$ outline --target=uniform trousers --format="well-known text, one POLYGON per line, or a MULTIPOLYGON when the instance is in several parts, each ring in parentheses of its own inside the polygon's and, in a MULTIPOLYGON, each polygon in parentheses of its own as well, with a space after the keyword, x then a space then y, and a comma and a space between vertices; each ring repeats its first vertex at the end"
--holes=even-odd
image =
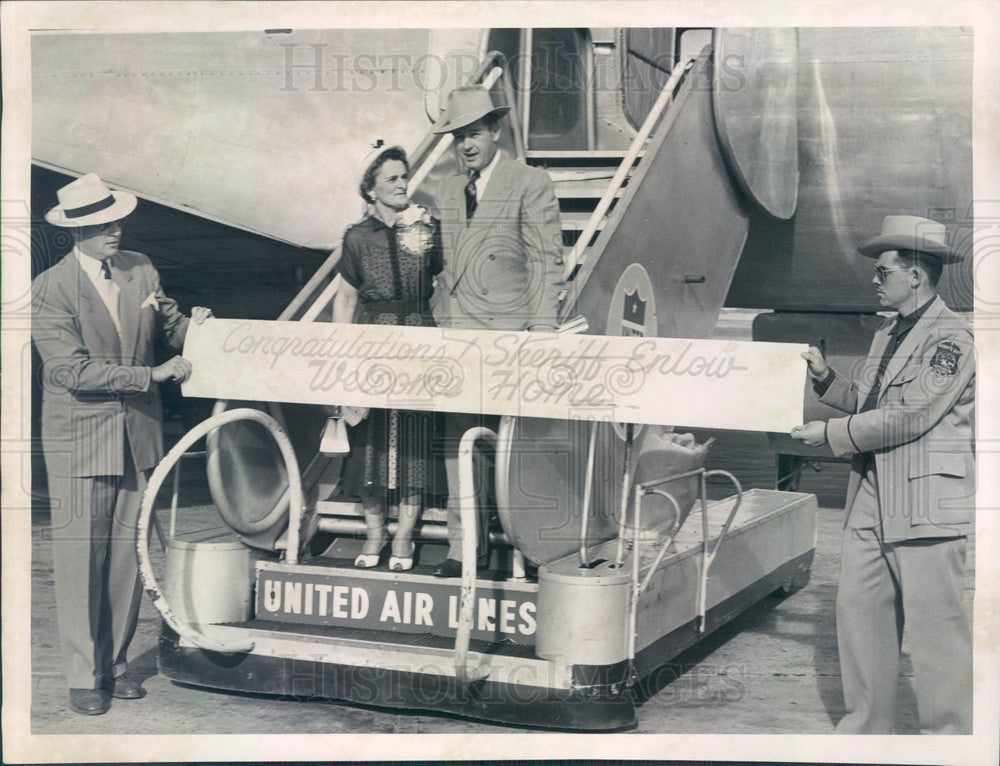
POLYGON ((845 525, 836 609, 838 644, 846 712, 835 728, 838 734, 892 734, 901 645, 905 626, 921 733, 957 734, 972 733, 972 628, 960 603, 965 579, 966 537, 924 538, 890 542, 881 539, 877 492, 873 468, 865 474, 845 525))
POLYGON ((80 477, 48 474, 54 568, 54 580, 58 626, 65 660, 65 673, 69 688, 96 689, 110 676, 117 679, 127 671, 126 654, 136 628, 141 596, 135 537, 140 504, 150 471, 135 471, 130 446, 125 442, 125 469, 122 476, 100 476, 80 477))
MULTIPOLYGON (((447 527, 449 546, 448 558, 461 561, 463 548, 460 512, 463 500, 460 496, 458 454, 461 438, 469 428, 481 426, 498 431, 500 417, 473 413, 450 413, 443 416, 444 438, 443 452, 448 489, 447 516, 447 527)), ((477 442, 480 446, 474 451, 473 472, 476 485, 473 490, 474 494, 467 501, 474 500, 479 511, 478 536, 479 555, 485 555, 488 513, 493 502, 493 470, 494 464, 492 447, 484 451, 482 442, 477 442)))

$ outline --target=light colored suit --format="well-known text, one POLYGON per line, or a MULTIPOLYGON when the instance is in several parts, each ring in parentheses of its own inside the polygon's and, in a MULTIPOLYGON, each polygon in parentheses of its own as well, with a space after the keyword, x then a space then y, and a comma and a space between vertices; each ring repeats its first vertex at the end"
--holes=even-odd
POLYGON ((876 332, 868 357, 855 376, 859 384, 838 374, 820 400, 853 415, 828 421, 827 437, 835 456, 854 456, 846 506, 851 507, 861 481, 862 453, 874 452, 885 541, 967 534, 973 530, 975 484, 973 442, 973 418, 975 379, 975 358, 971 332, 960 318, 938 296, 910 331, 885 369, 875 410, 857 413, 866 398, 896 319, 888 319, 876 332))
POLYGON ((122 334, 120 338, 108 309, 78 260, 74 252, 33 280, 32 336, 41 358, 42 404, 42 443, 49 480, 57 610, 69 688, 96 688, 109 673, 116 677, 125 673, 127 648, 135 629, 140 593, 135 552, 135 525, 147 475, 162 457, 161 406, 157 384, 151 381, 154 339, 160 334, 174 349, 181 349, 189 321, 161 290, 157 271, 143 254, 120 250, 111 260, 112 279, 119 288, 118 311, 122 334))
POLYGON ((558 205, 551 180, 545 171, 519 163, 502 152, 471 218, 466 221, 464 188, 468 180, 466 175, 451 176, 442 182, 436 199, 437 215, 441 225, 444 267, 437 277, 432 309, 435 320, 440 326, 502 330, 524 330, 537 323, 555 326, 557 322, 558 296, 564 286, 561 230, 558 205))
MULTIPOLYGON (((485 187, 481 191, 474 215, 467 221, 464 190, 469 178, 463 174, 449 177, 442 182, 435 202, 442 235, 443 269, 437 276, 431 312, 440 327, 520 331, 537 324, 557 326, 558 296, 564 287, 561 226, 558 205, 551 179, 545 171, 516 162, 502 151, 485 187)), ((459 440, 466 430, 480 424, 496 429, 499 418, 455 413, 445 417, 445 465, 449 489, 448 512, 449 558, 460 560, 462 547, 459 516, 457 450, 459 440)), ((482 508, 489 493, 485 486, 476 490, 482 508)), ((489 469, 482 465, 475 475, 484 477, 489 469)))
POLYGON ((972 662, 970 625, 961 605, 965 564, 965 536, 973 532, 975 499, 974 428, 975 357, 971 334, 964 322, 937 297, 908 333, 885 369, 875 407, 861 413, 897 319, 887 320, 876 333, 868 356, 857 371, 856 382, 837 374, 820 400, 853 415, 828 421, 827 438, 835 456, 853 456, 847 499, 837 609, 838 641, 847 713, 836 729, 844 733, 892 733, 900 644, 905 623, 921 731, 939 733, 968 733, 971 729, 972 662))

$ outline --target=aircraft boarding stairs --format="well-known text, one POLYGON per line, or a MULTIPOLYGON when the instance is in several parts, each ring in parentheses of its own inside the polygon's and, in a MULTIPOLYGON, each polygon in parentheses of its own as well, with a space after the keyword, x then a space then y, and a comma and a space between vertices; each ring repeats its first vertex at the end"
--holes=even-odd
MULTIPOLYGON (((546 170, 552 179, 560 210, 567 289, 563 296, 565 331, 582 332, 588 330, 586 319, 571 316, 576 279, 583 264, 599 261, 602 247, 620 219, 619 205, 627 198, 628 184, 641 162, 650 139, 680 79, 690 66, 689 61, 665 84, 662 95, 628 149, 612 150, 526 150, 519 126, 523 124, 513 107, 510 118, 513 151, 521 160, 546 170)), ((314 508, 321 521, 318 529, 329 534, 362 536, 365 528, 359 499, 342 496, 338 491, 340 461, 316 453, 303 470, 304 487, 315 499, 314 508)), ((336 250, 279 318, 306 321, 329 320, 338 279, 331 279, 338 256, 336 250)), ((429 133, 412 154, 410 195, 418 193, 451 141, 429 133)), ((471 80, 502 92, 507 103, 516 103, 504 74, 502 54, 489 54, 471 80)), ((416 538, 432 545, 446 540, 446 511, 440 507, 426 507, 417 526, 416 538)), ((519 579, 524 577, 523 557, 511 549, 509 539, 493 518, 488 534, 496 555, 519 579)), ((353 558, 350 545, 337 552, 346 558, 353 558)), ((388 531, 391 537, 395 531, 395 521, 390 517, 388 531)))
MULTIPOLYGON (((526 151, 526 163, 545 169, 553 181, 557 199, 559 203, 565 253, 567 260, 572 255, 573 249, 588 226, 600 200, 609 189, 616 173, 628 154, 627 150, 606 150, 548 151, 526 151)), ((590 241, 580 248, 591 248, 597 244, 597 239, 606 226, 616 203, 621 199, 635 165, 642 155, 641 149, 632 161, 622 184, 613 189, 608 211, 594 220, 590 241)))
MULTIPOLYGON (((338 491, 342 457, 319 451, 321 425, 339 409, 218 402, 212 417, 180 440, 153 474, 140 521, 139 540, 146 539, 155 492, 184 451, 207 434, 209 485, 221 514, 243 543, 175 536, 172 547, 176 559, 162 591, 139 545, 144 583, 166 620, 159 667, 172 680, 216 688, 345 699, 382 705, 439 710, 526 725, 590 729, 618 729, 635 722, 631 684, 775 588, 801 586, 807 580, 815 541, 815 497, 742 488, 730 473, 702 469, 703 452, 690 464, 665 464, 660 472, 636 476, 631 426, 623 443, 609 423, 575 423, 503 416, 499 432, 476 428, 465 435, 460 451, 464 551, 461 579, 434 578, 431 571, 446 555, 445 511, 426 507, 415 531, 415 568, 404 573, 352 567, 366 530, 359 501, 338 491), (496 514, 475 506, 473 454, 478 446, 493 454, 496 514), (714 477, 732 481, 736 494, 710 503, 706 483, 714 477), (490 541, 489 567, 476 571, 476 533, 484 529, 490 541), (547 513, 537 513, 530 497, 541 490, 561 500, 547 513), (660 504, 655 518, 644 517, 651 499, 660 504), (194 559, 201 554, 219 560, 202 565, 194 559), (569 461, 571 478, 558 475, 569 461)), ((577 301, 640 185, 661 183, 649 170, 670 126, 669 106, 691 63, 678 66, 628 151, 526 151, 514 127, 517 156, 550 172, 560 206, 567 284, 560 331, 584 332, 589 318, 575 312, 577 301)), ((338 282, 334 252, 278 319, 328 322, 338 282)), ((412 192, 423 182, 451 139, 428 136, 413 154, 412 192)), ((498 55, 487 58, 476 80, 491 88, 499 80, 498 55)))

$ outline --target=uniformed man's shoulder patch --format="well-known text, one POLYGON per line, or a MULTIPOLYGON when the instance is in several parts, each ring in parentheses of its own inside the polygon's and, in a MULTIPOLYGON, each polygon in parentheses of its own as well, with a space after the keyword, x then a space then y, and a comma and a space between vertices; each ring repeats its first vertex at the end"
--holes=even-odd
POLYGON ((958 344, 950 341, 939 343, 929 364, 934 373, 939 376, 954 376, 957 371, 962 351, 958 344))

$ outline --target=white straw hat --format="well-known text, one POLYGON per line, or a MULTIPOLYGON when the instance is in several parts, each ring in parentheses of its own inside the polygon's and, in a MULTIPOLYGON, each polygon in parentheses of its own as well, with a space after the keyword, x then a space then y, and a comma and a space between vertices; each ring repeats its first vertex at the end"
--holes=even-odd
POLYGON ((95 173, 89 173, 63 187, 57 191, 58 205, 45 214, 45 218, 50 224, 61 227, 73 227, 99 225, 119 220, 130 214, 136 208, 137 200, 135 196, 127 192, 110 190, 95 173))

